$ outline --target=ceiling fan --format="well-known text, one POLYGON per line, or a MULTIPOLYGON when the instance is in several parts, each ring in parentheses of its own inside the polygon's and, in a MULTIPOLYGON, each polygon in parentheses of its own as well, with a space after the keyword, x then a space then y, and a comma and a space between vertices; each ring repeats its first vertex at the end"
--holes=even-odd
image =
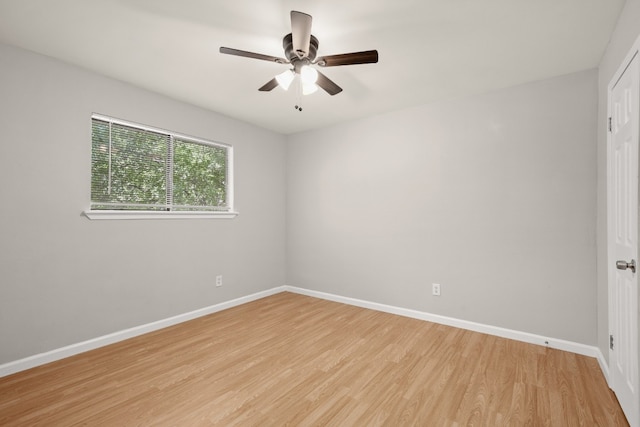
POLYGON ((283 37, 283 46, 286 59, 262 54, 224 47, 220 47, 220 53, 268 61, 280 64, 291 64, 292 68, 278 75, 261 87, 259 91, 270 91, 279 85, 287 90, 297 75, 300 76, 303 95, 315 92, 318 86, 324 90, 330 95, 335 95, 341 92, 342 88, 312 66, 327 67, 373 63, 378 63, 378 51, 374 50, 316 57, 319 44, 318 39, 311 34, 312 19, 310 15, 296 11, 291 11, 291 32, 283 37))

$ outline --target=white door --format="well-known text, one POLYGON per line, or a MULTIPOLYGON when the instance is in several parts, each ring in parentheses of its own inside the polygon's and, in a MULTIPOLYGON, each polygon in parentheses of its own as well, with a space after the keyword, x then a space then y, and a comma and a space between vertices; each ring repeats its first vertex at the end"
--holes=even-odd
POLYGON ((609 249, 610 345, 609 360, 611 385, 631 426, 640 426, 640 394, 638 388, 638 274, 635 265, 638 261, 638 172, 640 105, 640 92, 639 87, 640 77, 639 58, 636 54, 610 90, 609 95, 610 132, 609 161, 609 249))

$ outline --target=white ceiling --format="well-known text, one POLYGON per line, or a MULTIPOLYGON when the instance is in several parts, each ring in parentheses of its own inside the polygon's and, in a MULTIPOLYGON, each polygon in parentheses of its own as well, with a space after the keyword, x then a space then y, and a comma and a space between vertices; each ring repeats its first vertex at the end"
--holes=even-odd
POLYGON ((527 82, 597 67, 625 0, 198 0, 0 0, 0 41, 54 57, 114 78, 278 132, 288 134, 411 106, 484 92, 527 82), (256 90, 288 66, 268 62, 220 54, 218 50, 222 46, 283 57, 282 38, 290 29, 289 13, 293 9, 313 15, 313 33, 320 41, 318 56, 377 49, 380 63, 326 68, 322 71, 345 90, 333 97, 321 91, 303 98, 301 113, 293 108, 300 101, 295 92, 276 88, 271 93, 256 90))

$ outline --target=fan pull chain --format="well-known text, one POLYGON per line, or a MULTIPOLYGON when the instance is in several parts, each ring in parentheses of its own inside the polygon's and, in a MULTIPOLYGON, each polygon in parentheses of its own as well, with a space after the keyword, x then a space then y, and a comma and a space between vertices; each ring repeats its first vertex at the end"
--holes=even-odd
POLYGON ((302 112, 302 82, 303 81, 299 80, 300 85, 296 85, 296 93, 298 100, 298 101, 294 108, 300 112, 302 112))

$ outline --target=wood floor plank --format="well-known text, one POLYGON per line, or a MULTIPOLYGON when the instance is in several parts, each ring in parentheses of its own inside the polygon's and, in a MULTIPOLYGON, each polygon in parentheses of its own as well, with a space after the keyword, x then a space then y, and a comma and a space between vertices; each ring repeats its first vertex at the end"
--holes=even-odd
POLYGON ((282 293, 0 379, 0 426, 58 426, 81 425, 122 426, 303 426, 307 425, 374 426, 627 426, 626 420, 595 359, 542 347, 290 293, 282 293))

